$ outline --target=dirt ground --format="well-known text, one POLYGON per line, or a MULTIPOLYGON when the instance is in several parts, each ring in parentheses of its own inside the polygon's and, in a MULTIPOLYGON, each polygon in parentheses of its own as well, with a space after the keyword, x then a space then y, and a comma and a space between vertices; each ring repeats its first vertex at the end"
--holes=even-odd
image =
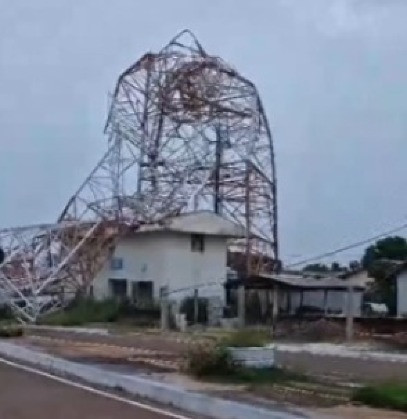
POLYGON ((179 371, 183 366, 188 343, 188 339, 183 340, 177 336, 162 336, 158 334, 147 334, 137 333, 122 335, 112 335, 103 336, 94 334, 37 330, 29 330, 24 338, 20 340, 22 344, 40 349, 48 353, 68 359, 82 362, 108 364, 127 367, 132 370, 155 371, 179 371))
MULTIPOLYGON (((150 375, 154 379, 183 386, 189 389, 214 394, 218 396, 272 406, 277 404, 287 406, 291 408, 300 407, 335 418, 358 418, 362 419, 373 418, 407 418, 407 415, 387 411, 387 412, 350 405, 349 401, 351 390, 343 385, 344 381, 351 381, 358 377, 381 377, 386 371, 391 374, 401 373, 400 366, 396 363, 361 363, 357 360, 353 360, 306 354, 277 354, 278 362, 299 372, 305 373, 310 371, 320 379, 305 383, 278 384, 271 386, 261 386, 223 385, 199 382, 187 377, 181 373, 185 360, 186 352, 190 343, 197 340, 196 336, 191 337, 176 333, 146 333, 140 332, 111 335, 103 335, 62 331, 38 330, 27 331, 26 336, 16 341, 20 344, 73 361, 99 365, 128 373, 141 373, 150 375), (352 376, 346 371, 353 371, 352 376)), ((202 336, 197 339, 208 339, 202 336)))

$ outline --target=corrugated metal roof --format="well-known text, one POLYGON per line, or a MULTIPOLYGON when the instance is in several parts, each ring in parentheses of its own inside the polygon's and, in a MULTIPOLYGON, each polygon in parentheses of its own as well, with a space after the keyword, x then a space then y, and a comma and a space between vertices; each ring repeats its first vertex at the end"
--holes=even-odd
POLYGON ((372 280, 368 275, 366 271, 361 271, 345 279, 342 279, 335 276, 319 278, 313 278, 305 275, 283 274, 262 274, 261 278, 267 278, 286 286, 305 289, 342 289, 344 290, 351 286, 352 287, 361 289, 365 289, 372 280))

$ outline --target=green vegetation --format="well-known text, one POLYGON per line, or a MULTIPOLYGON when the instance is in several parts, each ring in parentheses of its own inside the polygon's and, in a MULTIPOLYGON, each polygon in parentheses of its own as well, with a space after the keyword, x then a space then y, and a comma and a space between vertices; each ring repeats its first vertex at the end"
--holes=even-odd
POLYGON ((126 324, 141 327, 150 327, 156 325, 160 317, 160 308, 155 306, 139 308, 129 301, 125 301, 119 302, 112 299, 107 299, 99 302, 89 298, 79 298, 66 309, 46 315, 40 319, 39 323, 44 325, 61 326, 79 326, 91 323, 108 323, 120 321, 126 324))
POLYGON ((22 326, 21 325, 11 324, 4 324, 0 325, 0 338, 10 338, 19 337, 23 335, 24 331, 22 326))
POLYGON ((1 305, 0 308, 0 322, 2 322, 6 321, 10 322, 14 320, 14 315, 10 307, 6 305, 1 305))
POLYGON ((380 408, 388 408, 407 412, 407 383, 389 383, 373 386, 367 386, 357 390, 353 397, 353 401, 358 401, 370 406, 380 408))
POLYGON ((91 299, 79 299, 68 308, 62 311, 55 312, 45 316, 40 319, 40 324, 49 325, 72 326, 78 326, 90 323, 99 323, 112 322, 118 319, 120 312, 120 304, 113 300, 96 301, 91 299))
POLYGON ((190 374, 200 378, 202 377, 215 376, 219 375, 222 376, 226 376, 233 373, 235 367, 230 353, 224 346, 205 342, 199 342, 190 346, 187 355, 187 362, 186 369, 190 374))
POLYGON ((278 384, 290 382, 294 381, 299 382, 307 382, 308 380, 306 376, 278 368, 250 368, 238 366, 235 366, 231 372, 227 375, 215 374, 208 377, 207 378, 212 381, 239 384, 246 384, 254 386, 278 384))
POLYGON ((232 332, 213 341, 199 341, 191 345, 187 354, 187 363, 186 368, 189 373, 198 377, 210 377, 226 379, 240 380, 245 379, 250 381, 252 374, 248 372, 249 370, 242 368, 237 364, 233 360, 228 347, 261 347, 271 340, 268 333, 264 331, 245 329, 232 332))
POLYGON ((244 367, 234 362, 227 348, 223 345, 206 343, 201 342, 192 345, 189 350, 187 356, 187 372, 196 377, 210 381, 241 384, 256 385, 260 385, 280 383, 291 381, 299 381, 304 382, 308 381, 306 377, 302 375, 277 368, 250 368, 244 367))
POLYGON ((244 347, 261 347, 270 342, 271 340, 270 334, 265 331, 248 329, 241 329, 243 330, 238 330, 231 333, 227 336, 222 339, 221 344, 227 347, 235 347, 239 348, 244 347))

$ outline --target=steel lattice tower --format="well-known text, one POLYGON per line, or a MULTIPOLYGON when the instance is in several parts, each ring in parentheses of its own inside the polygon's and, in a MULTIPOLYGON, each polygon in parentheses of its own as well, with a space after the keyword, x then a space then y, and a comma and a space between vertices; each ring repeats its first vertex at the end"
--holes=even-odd
POLYGON ((34 321, 41 314, 65 305, 79 292, 86 290, 98 271, 108 259, 121 235, 143 223, 164 222, 167 217, 190 211, 211 210, 245 227, 246 239, 231 243, 231 252, 240 256, 234 264, 247 276, 277 269, 278 262, 276 178, 272 137, 265 113, 255 85, 218 57, 207 54, 191 32, 183 31, 158 53, 147 53, 120 75, 113 96, 105 130, 109 139, 108 150, 68 203, 55 224, 14 228, 0 230, 0 245, 5 251, 6 259, 0 266, 0 291, 23 321, 34 321))

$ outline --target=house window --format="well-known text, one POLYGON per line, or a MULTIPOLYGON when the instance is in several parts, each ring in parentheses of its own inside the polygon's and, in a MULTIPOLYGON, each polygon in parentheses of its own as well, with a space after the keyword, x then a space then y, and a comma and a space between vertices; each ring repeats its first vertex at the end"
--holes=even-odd
POLYGON ((109 281, 110 293, 112 297, 119 300, 123 300, 126 299, 127 295, 127 280, 125 279, 110 279, 109 281))
POLYGON ((123 260, 122 258, 114 257, 111 260, 110 266, 111 270, 117 271, 118 270, 122 270, 123 268, 123 260))
POLYGON ((152 304, 153 300, 153 282, 149 281, 136 281, 138 282, 133 282, 132 287, 132 296, 133 300, 136 304, 140 306, 152 304))
POLYGON ((204 235, 200 234, 192 234, 191 237, 191 251, 194 252, 204 252, 205 248, 205 244, 204 235))

